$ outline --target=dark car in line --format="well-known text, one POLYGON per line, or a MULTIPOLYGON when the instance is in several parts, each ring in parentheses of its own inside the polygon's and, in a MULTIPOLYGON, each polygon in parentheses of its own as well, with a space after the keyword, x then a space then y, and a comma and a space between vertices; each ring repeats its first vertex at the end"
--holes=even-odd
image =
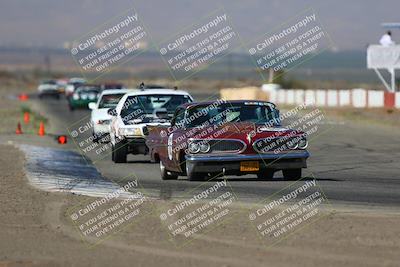
POLYGON ((162 179, 176 179, 181 175, 186 175, 189 180, 202 180, 207 176, 212 176, 224 174, 229 175, 235 175, 256 174, 259 179, 271 179, 276 171, 282 171, 284 178, 289 180, 300 179, 302 174, 302 169, 307 167, 306 161, 310 153, 306 150, 308 143, 305 133, 295 130, 281 127, 279 111, 273 103, 260 101, 222 101, 208 102, 188 103, 178 107, 171 122, 171 126, 158 126, 150 128, 146 143, 149 148, 150 154, 153 161, 159 161, 162 179))

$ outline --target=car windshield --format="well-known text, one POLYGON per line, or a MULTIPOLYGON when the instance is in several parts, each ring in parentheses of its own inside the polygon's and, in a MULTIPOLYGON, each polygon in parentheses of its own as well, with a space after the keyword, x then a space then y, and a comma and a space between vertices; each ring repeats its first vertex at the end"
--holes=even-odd
POLYGON ((93 87, 79 87, 76 91, 76 93, 81 94, 94 94, 92 93, 96 94, 100 92, 99 88, 93 87))
POLYGON ((99 107, 97 108, 115 108, 120 100, 124 94, 125 93, 122 93, 118 94, 107 94, 103 95, 99 103, 99 107))
POLYGON ((41 82, 41 84, 50 85, 55 85, 58 83, 54 80, 45 80, 41 82))
POLYGON ((271 104, 263 102, 245 102, 243 103, 226 103, 218 105, 204 105, 196 106, 190 109, 189 109, 186 122, 189 127, 203 126, 208 124, 215 125, 221 125, 227 122, 250 122, 258 124, 269 124, 272 126, 280 125, 279 118, 279 112, 271 104))
POLYGON ((74 86, 74 88, 78 88, 83 85, 85 84, 83 83, 67 83, 70 85, 74 86))
POLYGON ((143 114, 153 114, 158 111, 165 111, 169 114, 173 114, 176 108, 180 105, 186 103, 191 102, 190 96, 186 95, 171 95, 155 94, 153 95, 147 95, 131 96, 127 98, 121 111, 121 116, 125 117, 135 112, 137 113, 138 111, 143 114))

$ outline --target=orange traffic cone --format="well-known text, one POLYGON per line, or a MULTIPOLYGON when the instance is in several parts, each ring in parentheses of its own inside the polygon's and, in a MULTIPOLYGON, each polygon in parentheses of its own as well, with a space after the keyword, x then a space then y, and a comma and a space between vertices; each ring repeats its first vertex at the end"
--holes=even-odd
POLYGON ((19 95, 19 100, 21 101, 25 101, 29 99, 28 95, 24 93, 23 93, 19 95))
POLYGON ((14 132, 17 134, 22 134, 22 130, 20 122, 18 122, 16 131, 14 132))
POLYGON ((41 122, 40 123, 38 134, 40 136, 44 136, 45 134, 45 129, 44 124, 45 123, 41 122))
POLYGON ((66 144, 67 142, 67 137, 65 135, 61 135, 60 137, 59 135, 57 139, 59 144, 66 144))
POLYGON ((28 124, 30 120, 30 116, 29 112, 24 112, 24 120, 25 124, 28 124))

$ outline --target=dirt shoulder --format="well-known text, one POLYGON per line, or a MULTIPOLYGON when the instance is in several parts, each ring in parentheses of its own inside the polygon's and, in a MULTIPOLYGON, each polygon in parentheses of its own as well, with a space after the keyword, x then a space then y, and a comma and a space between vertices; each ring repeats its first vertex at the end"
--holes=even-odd
MULTIPOLYGON (((24 156, 15 147, 8 145, 0 145, 0 204, 0 266, 161 266, 243 266, 379 266, 396 266, 400 259, 398 252, 400 229, 398 225, 400 214, 383 211, 377 212, 369 211, 357 212, 353 210, 331 210, 320 220, 308 226, 275 245, 268 247, 261 241, 253 226, 248 223, 247 215, 250 207, 241 205, 233 206, 234 216, 230 221, 205 234, 198 235, 187 245, 178 248, 171 242, 165 229, 156 213, 149 215, 139 222, 125 228, 108 239, 94 247, 88 248, 65 213, 69 208, 90 198, 66 193, 48 193, 37 190, 30 186, 23 172, 24 156)), ((170 207, 173 203, 169 201, 152 200, 152 206, 158 210, 170 207)))

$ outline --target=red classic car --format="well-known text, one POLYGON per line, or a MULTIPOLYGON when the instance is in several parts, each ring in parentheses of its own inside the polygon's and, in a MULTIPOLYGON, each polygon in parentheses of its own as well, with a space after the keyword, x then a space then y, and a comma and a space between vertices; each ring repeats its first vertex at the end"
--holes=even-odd
POLYGON ((189 103, 179 106, 176 110, 170 126, 158 126, 150 128, 146 143, 149 148, 151 157, 154 162, 159 161, 162 180, 177 179, 179 175, 187 175, 189 180, 202 180, 207 176, 256 174, 259 179, 272 179, 275 172, 281 170, 285 179, 301 179, 302 168, 307 168, 306 159, 310 156, 306 149, 308 144, 305 134, 300 131, 288 129, 281 126, 279 111, 273 103, 260 101, 228 101, 218 100, 213 102, 207 102, 189 103))

